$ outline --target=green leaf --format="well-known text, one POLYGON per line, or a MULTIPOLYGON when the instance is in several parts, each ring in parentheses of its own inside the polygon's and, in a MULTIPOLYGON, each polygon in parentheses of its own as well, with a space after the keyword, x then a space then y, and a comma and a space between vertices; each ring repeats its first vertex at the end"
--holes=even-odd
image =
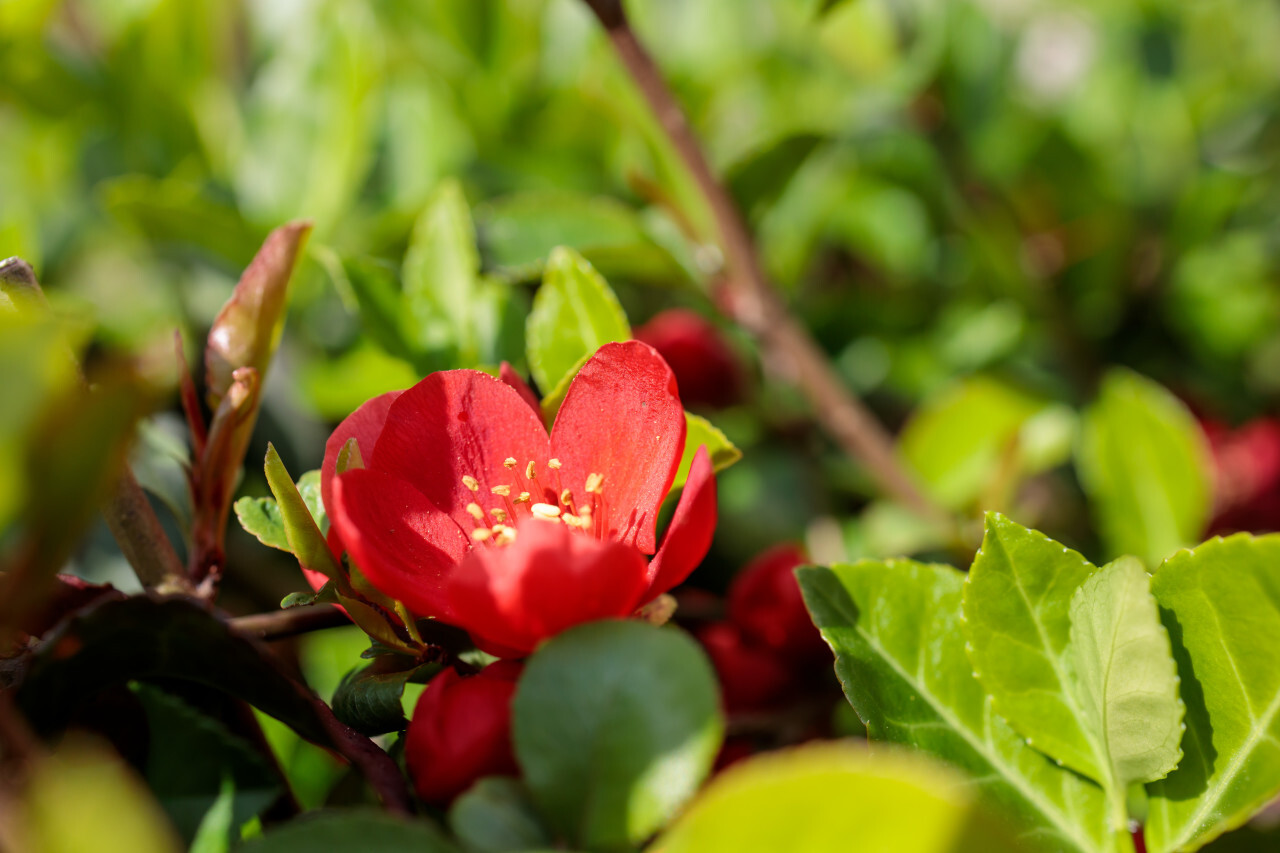
POLYGON ((1029 745, 997 714, 965 657, 961 612, 963 574, 948 566, 928 565, 906 560, 802 568, 797 572, 809 611, 837 656, 836 669, 846 694, 873 739, 893 741, 920 749, 967 771, 980 791, 1017 823, 1028 848, 1058 851, 1132 851, 1127 836, 1112 836, 1108 830, 1105 799, 1099 787, 1063 769, 1029 745))
POLYGON ((1160 620, 1156 603, 1150 592, 1150 578, 1139 560, 1127 556, 1100 569, 1079 588, 1071 600, 1071 637, 1070 660, 1075 678, 1076 702, 1095 740, 1101 744, 1108 763, 1105 777, 1097 779, 1112 793, 1117 830, 1124 828, 1126 792, 1131 785, 1161 779, 1176 767, 1182 755, 1179 745, 1182 738, 1184 707, 1178 693, 1179 684, 1168 635, 1160 620))
POLYGON ((480 780, 455 800, 448 813, 448 823, 453 832, 467 849, 481 853, 500 853, 552 848, 553 840, 543 826, 526 788, 519 780, 504 777, 487 777, 480 780))
POLYGON ((544 424, 553 424, 560 408, 576 375, 592 354, 586 354, 577 362, 564 375, 550 392, 544 394, 540 402, 540 406, 544 424))
POLYGON ((550 826, 571 845, 592 849, 615 849, 637 844, 665 824, 695 791, 710 768, 721 740, 723 725, 714 673, 701 649, 685 633, 630 621, 603 621, 580 626, 549 640, 528 662, 513 702, 513 742, 525 781, 550 826))
POLYGON ((776 853, 827 853, 840 850, 893 851, 897 853, 1012 853, 1023 849, 959 774, 924 757, 891 750, 872 752, 849 743, 834 742, 763 754, 735 765, 717 777, 654 847, 666 853, 735 853, 754 850, 776 853))
POLYGON ((450 180, 443 183, 433 195, 416 223, 404 262, 404 296, 409 315, 415 325, 414 341, 429 351, 455 345, 463 362, 474 363, 479 353, 475 332, 475 314, 480 263, 470 211, 460 185, 456 181, 450 180))
POLYGON ((276 800, 284 781, 251 744, 230 731, 220 722, 193 707, 182 699, 147 684, 135 684, 132 691, 145 711, 149 739, 144 773, 149 786, 184 840, 190 842, 195 839, 209 811, 219 800, 226 783, 232 786, 229 825, 237 827, 259 814, 276 800))
POLYGON ((367 258, 350 258, 343 261, 341 271, 356 299, 362 328, 370 338, 392 356, 412 362, 420 356, 419 343, 410 321, 412 315, 405 307, 406 301, 394 269, 386 263, 367 258))
POLYGON ((317 526, 323 535, 327 535, 329 524, 321 493, 321 472, 317 469, 305 472, 296 484, 298 491, 317 526))
POLYGON ((1172 642, 1186 708, 1186 731, 1182 741, 1183 760, 1168 777, 1147 787, 1150 796, 1146 839, 1152 853, 1195 849, 1239 825, 1280 792, 1280 650, 1274 639, 1280 635, 1280 535, 1256 537, 1240 534, 1224 539, 1218 538, 1170 557, 1154 574, 1151 587, 1172 642))
POLYGON ((1099 530, 1110 555, 1135 554, 1151 566, 1158 565, 1167 555, 1199 538, 1208 520, 1210 508, 1210 462, 1202 433, 1185 406, 1161 386, 1130 371, 1114 370, 1104 379, 1099 397, 1086 413, 1076 460, 1081 482, 1091 501, 1099 530))
POLYGON ((237 500, 233 506, 237 518, 243 529, 254 536, 263 544, 269 547, 292 553, 285 531, 282 517, 276 500, 272 498, 257 498, 246 496, 237 500))
POLYGON ((236 792, 234 782, 229 775, 225 775, 217 798, 203 816, 187 853, 228 853, 231 841, 231 833, 235 826, 233 819, 234 814, 233 807, 236 792))
POLYGON ((1035 415, 1047 407, 1047 403, 1010 385, 985 376, 965 378, 925 401, 904 428, 899 438, 898 451, 932 497, 950 508, 965 508, 984 495, 993 480, 1006 470, 1019 475, 1026 467, 1022 459, 1021 430, 1035 415))
POLYGON ((266 457, 265 470, 268 483, 276 499, 290 551, 294 554, 304 568, 320 572, 330 579, 343 584, 345 580, 324 538, 299 490, 285 468, 274 447, 269 442, 266 457))
POLYGON ((686 481, 694 457, 699 447, 705 445, 710 456, 714 471, 718 473, 734 464, 742 458, 742 453, 725 435, 722 431, 713 425, 704 417, 686 412, 685 416, 687 428, 685 444, 683 454, 672 488, 674 490, 682 487, 686 481))
POLYGON ((608 284, 582 256, 570 249, 560 247, 553 250, 547 264, 542 283, 535 296, 527 325, 528 361, 532 375, 541 390, 554 389, 580 362, 606 343, 630 339, 630 328, 622 308, 608 284))
POLYGON ((997 712, 1037 749, 1094 780, 1104 780, 1107 764, 1100 738, 1087 727, 1069 669, 1067 650, 1070 639, 1070 609, 1073 594, 1097 569, 1080 555, 1034 530, 1027 529, 1001 515, 988 512, 984 540, 968 575, 962 599, 970 659, 978 678, 991 697, 997 712))
POLYGON ((409 820, 375 812, 361 811, 311 812, 234 848, 237 853, 313 853, 320 850, 331 853, 455 853, 457 848, 447 841, 434 825, 424 820, 409 820))
POLYGON ((373 736, 403 729, 407 725, 402 706, 402 697, 405 685, 418 670, 418 666, 412 664, 406 669, 401 665, 401 661, 391 656, 382 656, 370 665, 349 671, 342 679, 333 695, 332 704, 335 715, 345 723, 363 734, 373 736))
POLYGON ((477 207, 476 218, 485 255, 499 270, 499 274, 512 279, 534 279, 541 273, 544 262, 558 245, 572 247, 604 274, 649 280, 658 283, 686 283, 689 279, 677 262, 646 233, 640 217, 635 211, 611 198, 557 191, 523 193, 497 199, 477 207))

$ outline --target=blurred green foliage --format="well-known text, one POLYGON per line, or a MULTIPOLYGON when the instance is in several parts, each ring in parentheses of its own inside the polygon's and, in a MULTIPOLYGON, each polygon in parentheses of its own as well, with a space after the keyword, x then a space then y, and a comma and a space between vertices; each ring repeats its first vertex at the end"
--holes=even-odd
MULTIPOLYGON (((1235 421, 1275 407, 1280 390, 1280 295, 1276 289, 1280 7, 1247 0, 652 0, 628 8, 755 232, 768 272, 850 383, 895 428, 920 408, 904 457, 952 508, 1002 508, 1088 549, 1099 547, 1064 450, 1105 369, 1119 363, 1155 379, 1200 410, 1235 421), (931 414, 965 408, 965 434, 948 429, 956 458, 919 439, 931 414), (1019 477, 1048 477, 1035 501, 1020 498, 1019 477)), ((314 220, 315 234, 291 296, 291 312, 252 458, 270 434, 291 469, 314 468, 326 427, 368 397, 440 368, 522 363, 531 292, 554 245, 574 247, 612 284, 634 326, 674 303, 710 312, 709 286, 720 263, 706 209, 580 0, 495 0, 487 3, 327 0, 256 3, 213 0, 13 0, 0 6, 0 254, 30 258, 61 315, 92 322, 96 343, 141 350, 179 326, 193 347, 268 229, 294 217, 314 220)), ((789 388, 766 381, 747 403, 712 419, 747 455, 722 481, 722 532, 708 583, 777 538, 814 535, 813 518, 833 518, 835 557, 941 544, 896 508, 876 503, 867 479, 808 428, 804 406, 789 388)), ((246 491, 265 492, 251 471, 246 491)))

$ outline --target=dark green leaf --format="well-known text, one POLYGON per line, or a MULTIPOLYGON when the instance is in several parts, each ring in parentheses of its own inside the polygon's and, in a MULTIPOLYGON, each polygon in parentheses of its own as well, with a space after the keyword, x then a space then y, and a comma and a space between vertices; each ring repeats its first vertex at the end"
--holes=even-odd
POLYGON ((419 669, 412 662, 407 669, 403 667, 404 659, 391 656, 382 656, 370 665, 348 672, 339 684, 333 696, 332 704, 335 715, 348 725, 367 735, 376 735, 403 729, 407 723, 403 713, 402 700, 405 685, 419 669))
POLYGON ((572 845, 594 849, 624 849, 643 840, 667 822, 695 791, 712 764, 723 730, 715 679, 706 657, 693 641, 678 631, 630 621, 604 621, 577 627, 552 639, 529 660, 513 703, 513 739, 525 781, 552 828, 572 845))
POLYGON ((423 820, 411 821, 380 813, 355 811, 345 812, 313 812, 234 848, 237 853, 362 853, 456 853, 456 848, 448 842, 434 825, 423 820))
POLYGON ((477 853, 500 853, 550 848, 553 841, 542 824, 525 786, 517 780, 505 777, 487 777, 479 781, 455 800, 448 814, 449 826, 466 848, 477 853))

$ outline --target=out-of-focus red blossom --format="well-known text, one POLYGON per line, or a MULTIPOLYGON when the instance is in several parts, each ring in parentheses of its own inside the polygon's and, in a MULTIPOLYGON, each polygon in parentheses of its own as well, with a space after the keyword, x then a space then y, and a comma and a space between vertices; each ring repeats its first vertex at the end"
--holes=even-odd
POLYGON ((703 626, 697 633, 697 637, 709 656, 718 676, 724 707, 730 713, 759 710, 775 704, 786 697, 796 682, 795 673, 786 660, 770 648, 751 643, 737 626, 726 621, 703 626))
POLYGON ((1242 531, 1262 532, 1280 530, 1280 418, 1257 418, 1233 430, 1223 423, 1211 420, 1202 420, 1201 425, 1210 443, 1215 469, 1214 517, 1209 532, 1215 534, 1242 531))
POLYGON ((813 623, 793 570, 808 561, 804 551, 797 545, 782 544, 765 551, 748 564, 733 580, 728 590, 728 617, 752 642, 773 649, 795 666, 819 660, 829 661, 830 652, 813 623))
POLYGON ((687 309, 673 308, 659 313, 634 331, 635 338, 652 346, 663 356, 677 377, 683 400, 693 406, 722 407, 733 404, 740 398, 744 384, 742 368, 738 359, 715 326, 700 315, 687 309))
POLYGON ((441 805, 447 804, 481 777, 493 775, 519 775, 510 740, 510 705, 521 670, 520 664, 504 661, 490 665, 473 676, 461 677, 452 669, 445 670, 432 679, 416 704, 405 738, 405 758, 418 794, 426 802, 441 805))
POLYGON ((323 497, 332 522, 331 545, 346 550, 372 585, 422 616, 434 617, 466 629, 481 648, 500 657, 522 657, 554 633, 585 621, 627 615, 683 580, 707 553, 716 521, 716 489, 706 448, 699 449, 661 549, 656 549, 656 514, 672 483, 682 454, 686 427, 675 376, 655 349, 631 340, 602 347, 575 376, 549 436, 538 411, 512 371, 503 381, 472 369, 434 373, 410 389, 369 400, 339 426, 327 444, 321 478, 323 497), (366 467, 336 475, 337 452, 354 436, 366 467))

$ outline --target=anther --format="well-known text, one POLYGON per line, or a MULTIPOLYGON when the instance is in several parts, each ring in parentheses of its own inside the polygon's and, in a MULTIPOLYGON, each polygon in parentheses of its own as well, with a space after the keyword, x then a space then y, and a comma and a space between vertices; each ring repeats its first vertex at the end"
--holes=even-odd
POLYGON ((552 458, 548 460, 548 467, 553 470, 559 470, 562 466, 562 462, 557 458, 552 458))
POLYGON ((495 540, 496 544, 505 546, 514 542, 516 538, 517 532, 515 528, 504 526, 498 533, 495 540))
POLYGON ((585 490, 589 493, 599 493, 603 480, 603 475, 596 473, 592 473, 587 476, 585 490))
POLYGON ((514 457, 507 457, 503 462, 504 467, 509 470, 515 468, 518 462, 514 457))
POLYGON ((473 492, 477 492, 479 489, 479 484, 475 477, 468 475, 463 475, 462 480, 466 487, 473 492))
POLYGON ((573 499, 571 490, 566 488, 561 493, 559 497, 561 504, 568 506, 572 504, 573 499))
POLYGON ((484 521, 485 514, 483 509, 477 503, 471 502, 466 507, 466 511, 478 522, 484 521))
POLYGON ((493 536, 493 531, 487 528, 476 528, 471 533, 471 538, 478 542, 483 542, 489 539, 493 536))
POLYGON ((503 509, 495 508, 490 510, 490 514, 497 523, 505 522, 508 518, 508 513, 503 509))
POLYGON ((526 478, 531 480, 536 478, 535 464, 531 459, 526 466, 525 473, 526 478))
POLYGON ((577 529, 585 529, 590 523, 589 521, 569 513, 563 513, 560 519, 569 527, 577 529))
POLYGON ((514 500, 513 498, 513 503, 526 503, 530 501, 530 492, 521 492, 514 500))
POLYGON ((533 515, 545 519, 557 519, 561 514, 560 508, 549 504, 541 503, 535 503, 529 508, 533 515))
POLYGON ((491 494, 505 497, 511 495, 511 487, 508 485, 499 485, 491 488, 491 494))

